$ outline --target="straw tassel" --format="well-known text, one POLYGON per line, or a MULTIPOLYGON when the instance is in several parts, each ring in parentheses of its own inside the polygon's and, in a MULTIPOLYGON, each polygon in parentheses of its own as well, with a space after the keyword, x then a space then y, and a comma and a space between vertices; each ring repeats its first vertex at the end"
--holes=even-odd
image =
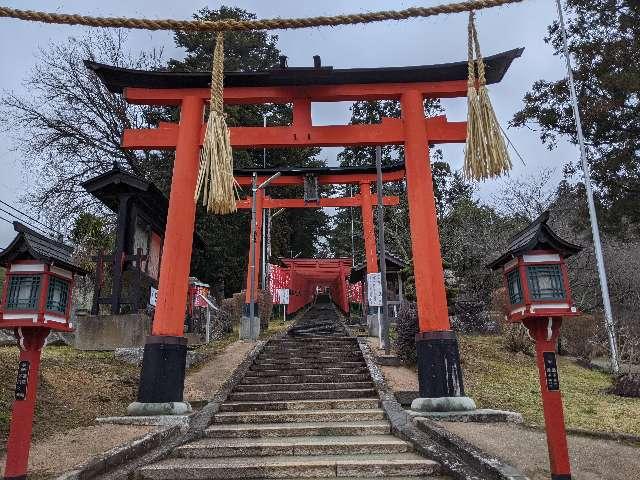
POLYGON ((230 140, 230 134, 224 117, 223 106, 223 84, 224 36, 223 32, 218 32, 213 57, 211 88, 210 110, 203 144, 200 155, 200 166, 195 195, 195 202, 202 195, 203 204, 209 213, 222 214, 232 213, 236 211, 236 206, 234 186, 232 150, 230 140))
POLYGON ((475 23, 475 14, 472 10, 469 15, 468 38, 468 105, 467 138, 463 171, 466 178, 473 180, 483 180, 496 177, 508 172, 512 167, 505 142, 496 116, 489 97, 486 85, 485 67, 479 44, 475 23))

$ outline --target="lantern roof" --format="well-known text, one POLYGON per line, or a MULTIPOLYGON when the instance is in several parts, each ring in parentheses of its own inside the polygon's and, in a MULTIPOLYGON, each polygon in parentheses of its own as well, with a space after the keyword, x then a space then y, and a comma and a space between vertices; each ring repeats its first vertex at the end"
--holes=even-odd
POLYGON ((533 250, 551 250, 556 252, 565 258, 575 254, 581 251, 582 247, 571 243, 561 238, 548 226, 547 222, 550 216, 550 211, 545 211, 535 220, 528 226, 516 234, 511 238, 507 252, 486 266, 489 268, 495 270, 502 267, 512 259, 525 254, 533 250))
MULTIPOLYGON (((118 214, 120 198, 123 195, 130 195, 144 210, 163 235, 165 230, 168 210, 168 199, 153 183, 124 170, 118 163, 114 161, 112 169, 86 181, 81 184, 83 188, 113 212, 118 214)), ((194 242, 198 247, 203 248, 205 244, 200 236, 194 231, 194 242)))
POLYGON ((0 266, 9 267, 15 260, 36 260, 59 267, 66 270, 83 275, 87 273, 86 270, 76 264, 72 258, 73 252, 73 247, 47 237, 31 229, 20 222, 14 221, 13 223, 14 229, 18 234, 11 243, 0 255, 0 266))
POLYGON ((82 183, 83 188, 116 214, 118 212, 119 200, 119 196, 123 194, 129 194, 134 196, 139 200, 143 200, 151 212, 157 212, 158 217, 162 218, 166 218, 168 207, 168 201, 164 194, 152 183, 142 178, 125 171, 117 162, 114 162, 112 169, 82 183))
MULTIPOLYGON (((386 273, 400 272, 409 265, 403 260, 387 251, 385 254, 386 273)), ((349 278, 349 283, 356 283, 362 281, 365 276, 367 268, 366 259, 362 264, 354 266, 351 270, 349 278)))
MULTIPOLYGON (((224 85, 228 87, 295 86, 394 83, 414 83, 468 80, 468 61, 428 65, 397 67, 338 69, 329 66, 276 68, 264 71, 248 72, 224 72, 224 85)), ((184 72, 155 70, 151 71, 121 68, 85 60, 85 66, 96 73, 110 91, 116 93, 122 93, 125 87, 142 88, 161 88, 165 89, 180 88, 209 88, 211 79, 211 71, 184 72)), ((484 58, 487 83, 491 84, 500 82, 514 59, 520 57, 524 49, 518 48, 484 58)))

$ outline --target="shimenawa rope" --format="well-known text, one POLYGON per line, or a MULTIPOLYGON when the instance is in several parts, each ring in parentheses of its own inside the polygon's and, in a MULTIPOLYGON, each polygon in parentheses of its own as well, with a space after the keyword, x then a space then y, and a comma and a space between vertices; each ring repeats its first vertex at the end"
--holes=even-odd
POLYGON ((485 67, 480 48, 475 22, 475 15, 472 10, 469 15, 468 36, 468 108, 467 137, 463 170, 466 178, 476 180, 482 180, 499 176, 509 171, 512 166, 500 126, 491 103, 486 85, 485 67))
POLYGON ((458 13, 494 7, 514 3, 518 3, 525 0, 469 0, 462 2, 425 7, 415 7, 404 9, 331 16, 322 16, 306 18, 280 18, 249 20, 241 20, 229 19, 212 21, 163 19, 149 19, 118 17, 99 17, 16 9, 0 5, 0 17, 12 18, 21 20, 56 24, 81 25, 94 27, 157 30, 212 31, 216 32, 225 31, 260 30, 295 29, 314 27, 346 25, 433 16, 444 14, 458 13))
POLYGON ((200 155, 200 167, 195 196, 195 202, 202 193, 203 203, 209 213, 226 214, 237 211, 234 193, 233 161, 229 130, 224 117, 223 104, 224 54, 224 32, 217 32, 213 56, 210 109, 204 140, 200 155))

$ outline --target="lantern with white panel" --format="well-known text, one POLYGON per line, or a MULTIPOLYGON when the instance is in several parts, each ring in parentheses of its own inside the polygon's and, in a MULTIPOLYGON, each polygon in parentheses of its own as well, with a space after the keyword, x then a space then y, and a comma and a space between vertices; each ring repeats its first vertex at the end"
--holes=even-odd
POLYGON ((40 234, 18 222, 13 223, 17 235, 11 243, 0 255, 0 265, 6 269, 0 312, 0 328, 13 330, 20 350, 19 364, 7 451, 5 478, 25 478, 27 469, 41 350, 50 331, 71 332, 73 327, 69 320, 72 301, 72 293, 75 277, 86 272, 72 261, 73 248, 40 234))
POLYGON ((573 303, 565 259, 579 252, 582 248, 560 238, 547 224, 550 212, 544 212, 539 218, 512 238, 507 252, 490 264, 489 268, 502 271, 506 293, 507 309, 507 319, 512 322, 521 322, 528 330, 536 345, 536 358, 539 374, 552 475, 553 480, 567 480, 571 478, 559 377, 556 358, 556 347, 563 318, 580 315, 573 303))

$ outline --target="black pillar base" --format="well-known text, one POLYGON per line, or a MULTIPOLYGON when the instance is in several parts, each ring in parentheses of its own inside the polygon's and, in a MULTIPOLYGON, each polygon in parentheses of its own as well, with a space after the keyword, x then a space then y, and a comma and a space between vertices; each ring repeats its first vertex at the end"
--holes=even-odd
POLYGON ((187 353, 187 339, 183 337, 165 336, 149 336, 144 347, 143 361, 138 396, 138 403, 153 403, 182 402, 184 386, 186 357, 187 353))
POLYGON ((572 478, 570 474, 552 474, 551 477, 552 480, 571 480, 572 478))
POLYGON ((427 398, 454 397, 464 396, 464 390, 462 372, 460 365, 459 352, 456 334, 452 331, 437 331, 433 332, 421 332, 416 335, 416 343, 420 398, 427 398))

